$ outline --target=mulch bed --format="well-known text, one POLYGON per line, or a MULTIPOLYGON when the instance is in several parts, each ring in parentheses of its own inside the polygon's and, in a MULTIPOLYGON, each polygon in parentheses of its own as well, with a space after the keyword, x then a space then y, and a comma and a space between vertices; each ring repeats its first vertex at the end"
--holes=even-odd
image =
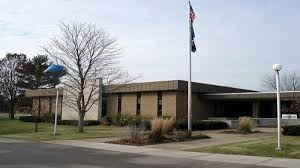
POLYGON ((261 131, 255 130, 251 132, 245 133, 246 132, 242 132, 235 130, 229 130, 227 131, 223 131, 220 133, 233 134, 240 134, 244 135, 251 134, 264 133, 261 131))
POLYGON ((150 140, 147 136, 137 140, 133 140, 129 138, 119 139, 121 140, 110 141, 106 143, 118 144, 129 145, 139 146, 150 145, 166 143, 177 142, 191 141, 194 140, 205 139, 210 138, 209 136, 202 134, 197 135, 189 137, 185 134, 175 133, 177 134, 173 134, 165 136, 158 142, 154 142, 151 138, 150 140))

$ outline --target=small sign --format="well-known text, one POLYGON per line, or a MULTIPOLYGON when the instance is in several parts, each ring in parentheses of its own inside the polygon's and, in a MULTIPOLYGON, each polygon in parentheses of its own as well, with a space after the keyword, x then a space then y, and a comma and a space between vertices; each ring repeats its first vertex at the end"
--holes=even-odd
POLYGON ((297 114, 282 114, 282 119, 297 119, 297 114))

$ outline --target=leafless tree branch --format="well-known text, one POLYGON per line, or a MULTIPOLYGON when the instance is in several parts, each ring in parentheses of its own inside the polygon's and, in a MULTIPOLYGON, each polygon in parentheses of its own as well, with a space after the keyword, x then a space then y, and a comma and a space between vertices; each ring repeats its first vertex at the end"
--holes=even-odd
POLYGON ((66 82, 64 83, 66 88, 64 91, 68 92, 68 105, 73 108, 76 106, 76 110, 79 115, 79 131, 83 133, 84 117, 85 115, 98 100, 99 87, 95 80, 101 77, 106 84, 121 84, 130 82, 134 80, 131 76, 118 65, 118 59, 120 56, 120 49, 115 39, 112 37, 102 29, 97 29, 95 25, 78 23, 67 24, 65 23, 61 23, 60 28, 61 36, 51 39, 49 45, 43 47, 44 51, 57 63, 66 67, 68 71, 67 75, 64 77, 66 82))

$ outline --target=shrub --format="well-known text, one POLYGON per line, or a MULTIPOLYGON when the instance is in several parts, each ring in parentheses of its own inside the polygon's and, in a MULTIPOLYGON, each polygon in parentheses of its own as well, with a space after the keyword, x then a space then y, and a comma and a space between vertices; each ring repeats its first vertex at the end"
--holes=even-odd
POLYGON ((173 131, 175 121, 172 119, 165 119, 158 118, 151 120, 151 132, 149 138, 153 140, 155 142, 160 142, 162 140, 163 136, 172 131, 173 131))
MULTIPOLYGON (((48 115, 40 116, 41 117, 35 116, 20 116, 19 119, 20 121, 27 122, 37 122, 35 121, 42 122, 50 122, 54 123, 55 119, 55 115, 53 113, 52 115, 46 114, 48 115)), ((58 114, 57 120, 59 121, 61 120, 61 116, 59 115, 58 114)))
POLYGON ((126 115, 116 115, 118 116, 113 116, 111 117, 112 121, 113 126, 114 125, 121 126, 127 126, 129 122, 130 118, 130 116, 126 115))
POLYGON ((145 129, 144 125, 140 124, 138 125, 130 125, 129 128, 129 134, 131 143, 139 144, 143 144, 144 142, 145 129))
POLYGON ((283 126, 282 129, 283 127, 282 133, 283 135, 296 136, 300 136, 300 125, 292 125, 290 126, 283 126))
POLYGON ((156 142, 158 142, 162 140, 162 134, 163 120, 161 119, 157 119, 159 118, 151 120, 151 130, 150 139, 151 139, 156 142))
MULTIPOLYGON (((192 123, 192 129, 195 130, 212 130, 223 129, 227 129, 229 127, 228 124, 222 121, 207 121, 197 120, 193 120, 192 123)), ((181 130, 187 130, 188 122, 187 120, 177 120, 176 123, 176 129, 181 130)))
POLYGON ((100 122, 102 123, 100 124, 107 125, 112 125, 112 117, 108 116, 104 116, 106 117, 101 118, 100 122))
POLYGON ((145 130, 151 130, 151 121, 149 120, 143 120, 142 123, 144 126, 145 130))
MULTIPOLYGON (((48 117, 46 116, 38 118, 38 116, 20 116, 19 119, 20 121, 27 122, 36 122, 36 120, 39 122, 48 122, 50 121, 48 117)), ((68 125, 77 126, 78 124, 78 120, 61 120, 61 116, 58 116, 57 124, 60 125, 68 125)), ((85 126, 100 125, 100 121, 94 120, 85 120, 85 126)), ((51 122, 52 123, 54 123, 54 117, 52 117, 51 122)))
POLYGON ((251 118, 252 117, 240 117, 239 120, 238 131, 242 133, 251 133, 254 126, 254 124, 251 118))
POLYGON ((145 127, 145 129, 150 130, 151 124, 149 119, 141 116, 125 115, 119 115, 117 116, 107 117, 107 121, 109 119, 111 119, 111 124, 118 126, 130 126, 132 125, 141 126, 141 125, 145 127))
POLYGON ((37 122, 35 121, 39 122, 42 122, 42 119, 36 116, 20 116, 19 119, 20 121, 27 122, 37 122))
MULTIPOLYGON (((78 120, 60 120, 59 122, 58 120, 58 125, 66 125, 77 126, 78 124, 78 120)), ((84 123, 85 126, 87 126, 100 125, 100 121, 94 120, 85 120, 84 123)))

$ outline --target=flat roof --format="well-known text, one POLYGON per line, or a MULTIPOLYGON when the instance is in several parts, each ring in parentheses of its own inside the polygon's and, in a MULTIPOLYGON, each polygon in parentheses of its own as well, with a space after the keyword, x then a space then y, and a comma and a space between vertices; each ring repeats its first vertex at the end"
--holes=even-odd
MULTIPOLYGON (((243 92, 241 93, 217 93, 205 94, 201 95, 201 97, 212 100, 236 100, 255 99, 275 99, 276 97, 276 92, 243 92)), ((300 98, 300 91, 283 91, 281 92, 280 93, 280 98, 285 99, 287 99, 300 98)))
MULTIPOLYGON (((152 82, 134 83, 115 85, 104 85, 104 90, 103 88, 104 93, 126 93, 147 92, 168 91, 172 91, 187 92, 188 88, 188 83, 187 81, 179 80, 173 80, 169 81, 158 81, 152 82)), ((195 93, 203 94, 212 93, 230 93, 251 92, 255 92, 255 91, 237 88, 217 85, 211 84, 192 82, 192 92, 195 93)), ((55 96, 56 94, 56 90, 55 88, 53 89, 44 89, 28 90, 27 89, 25 93, 26 97, 36 97, 55 96)), ((60 89, 60 93, 58 94, 62 95, 63 93, 62 89, 60 89)))
MULTIPOLYGON (((188 83, 187 81, 179 80, 173 80, 171 81, 158 81, 152 82, 134 83, 119 85, 110 85, 104 86, 104 92, 109 93, 123 93, 138 92, 159 91, 187 91, 188 89, 188 83)), ((192 92, 205 94, 206 93, 227 93, 246 92, 254 92, 256 91, 230 87, 204 83, 192 82, 192 92)))

